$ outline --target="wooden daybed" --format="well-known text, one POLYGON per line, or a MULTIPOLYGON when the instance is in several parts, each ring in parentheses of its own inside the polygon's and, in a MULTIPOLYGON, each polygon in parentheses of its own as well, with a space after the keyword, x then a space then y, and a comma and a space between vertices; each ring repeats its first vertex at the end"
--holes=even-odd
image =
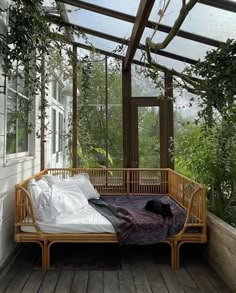
POLYGON ((175 201, 187 211, 187 215, 184 226, 178 234, 170 236, 164 241, 170 245, 171 249, 171 264, 173 269, 179 269, 179 256, 180 246, 184 243, 204 243, 207 241, 206 228, 206 192, 204 186, 193 181, 181 175, 170 169, 97 169, 78 169, 66 168, 58 169, 54 168, 44 170, 39 173, 16 185, 15 214, 15 242, 32 242, 37 243, 41 246, 42 252, 42 268, 46 270, 50 269, 50 248, 52 244, 60 242, 108 243, 117 243, 116 233, 45 233, 41 231, 35 219, 30 196, 27 190, 27 186, 30 179, 39 180, 43 175, 48 174, 64 178, 80 173, 85 172, 89 174, 90 180, 94 186, 101 195, 161 195, 166 194, 173 198, 175 201), (27 226, 35 228, 35 232, 23 232, 21 226, 27 226))

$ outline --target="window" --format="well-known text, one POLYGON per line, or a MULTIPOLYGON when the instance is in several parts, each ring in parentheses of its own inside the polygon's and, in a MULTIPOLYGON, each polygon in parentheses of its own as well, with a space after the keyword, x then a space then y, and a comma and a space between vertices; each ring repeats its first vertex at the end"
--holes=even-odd
POLYGON ((54 80, 52 80, 52 95, 55 100, 57 100, 57 82, 54 78, 54 80))
POLYGON ((58 102, 62 104, 63 104, 63 97, 62 92, 62 88, 59 84, 58 89, 58 102))
POLYGON ((60 153, 63 149, 63 119, 64 121, 63 116, 63 114, 61 113, 59 113, 59 135, 58 146, 58 150, 60 153))
POLYGON ((54 109, 52 109, 52 153, 56 153, 56 131, 57 127, 56 118, 56 110, 54 109))
POLYGON ((16 67, 16 71, 15 77, 9 80, 9 84, 7 102, 7 123, 6 146, 6 153, 8 158, 12 158, 29 155, 29 147, 28 143, 29 141, 28 137, 29 133, 29 111, 30 111, 28 95, 27 91, 24 86, 24 78, 20 79, 18 73, 20 68, 16 67))

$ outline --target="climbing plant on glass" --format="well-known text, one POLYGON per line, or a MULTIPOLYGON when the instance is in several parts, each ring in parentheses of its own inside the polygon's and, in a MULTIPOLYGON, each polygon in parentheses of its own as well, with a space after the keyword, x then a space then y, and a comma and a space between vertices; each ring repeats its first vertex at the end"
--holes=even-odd
POLYGON ((236 206, 236 114, 236 40, 229 40, 214 50, 207 52, 204 60, 185 70, 188 76, 197 76, 200 80, 194 83, 194 92, 199 96, 200 108, 197 121, 200 130, 191 142, 188 137, 182 139, 181 145, 182 151, 181 157, 182 163, 190 169, 194 175, 196 179, 200 180, 208 186, 209 193, 211 196, 211 209, 220 216, 225 218, 231 208, 236 206))

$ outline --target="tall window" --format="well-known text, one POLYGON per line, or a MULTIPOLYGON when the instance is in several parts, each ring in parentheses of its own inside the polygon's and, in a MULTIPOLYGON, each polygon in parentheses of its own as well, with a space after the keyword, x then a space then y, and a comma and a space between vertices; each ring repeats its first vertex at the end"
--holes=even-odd
POLYGON ((62 88, 59 84, 58 89, 58 102, 62 104, 63 104, 63 97, 62 92, 62 88))
POLYGON ((54 78, 54 80, 52 80, 52 95, 54 99, 57 99, 57 82, 54 78))
MULTIPOLYGON (((24 81, 19 79, 18 74, 16 74, 16 77, 9 81, 8 95, 7 102, 7 124, 6 147, 6 153, 10 158, 28 155, 29 148, 28 146, 29 124, 29 100, 27 96, 27 92, 23 85, 24 81)), ((19 71, 18 67, 15 72, 19 71)))
POLYGON ((61 113, 59 113, 59 135, 58 146, 58 150, 60 153, 63 149, 63 114, 61 113))
POLYGON ((56 110, 54 109, 52 109, 52 153, 56 153, 56 131, 57 127, 56 118, 56 110))

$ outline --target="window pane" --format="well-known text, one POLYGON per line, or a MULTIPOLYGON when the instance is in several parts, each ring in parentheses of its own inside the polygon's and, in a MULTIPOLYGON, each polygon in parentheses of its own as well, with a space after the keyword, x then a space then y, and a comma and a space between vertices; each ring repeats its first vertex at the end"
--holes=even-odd
POLYGON ((138 107, 138 124, 139 158, 139 168, 160 168, 160 135, 159 112, 159 107, 138 107))
POLYGON ((17 135, 18 143, 17 152, 27 152, 28 150, 28 122, 29 124, 28 117, 29 109, 28 104, 28 100, 18 97, 18 110, 17 117, 18 115, 17 127, 18 125, 17 131, 18 129, 17 135))
POLYGON ((52 95, 54 99, 57 99, 57 81, 54 79, 53 78, 51 85, 52 83, 52 95))
POLYGON ((131 0, 133 1, 122 0, 116 1, 118 0, 105 0, 101 1, 93 0, 87 0, 83 1, 86 2, 110 9, 128 14, 135 16, 136 16, 140 1, 141 0, 131 0))
POLYGON ((67 5, 65 5, 67 11, 72 11, 68 13, 68 15, 69 21, 73 24, 75 24, 88 28, 108 34, 123 38, 129 38, 132 31, 133 24, 117 19, 97 13, 93 12, 83 9, 79 9, 73 6, 67 5))
POLYGON ((78 107, 79 111, 78 118, 78 133, 79 147, 78 151, 79 159, 79 166, 95 167, 106 166, 106 130, 105 93, 105 59, 103 55, 95 54, 96 55, 90 54, 89 59, 90 63, 81 63, 80 65, 79 84, 80 94, 78 102, 78 107))
POLYGON ((112 58, 108 58, 108 152, 111 159, 112 160, 108 160, 108 167, 123 167, 123 126, 122 119, 122 86, 121 67, 121 63, 112 58))
POLYGON ((58 85, 58 99, 59 103, 63 104, 63 100, 62 89, 60 85, 58 85))
POLYGON ((159 96, 164 93, 163 92, 163 88, 164 76, 162 72, 160 72, 160 76, 157 78, 155 82, 149 77, 147 75, 147 68, 140 66, 132 64, 132 96, 135 97, 142 97, 159 96))
MULTIPOLYGON (((170 43, 167 47, 166 49, 162 49, 162 51, 166 51, 167 52, 172 53, 195 60, 202 59, 205 57, 207 51, 213 49, 214 49, 214 47, 200 43, 176 36, 170 43)), ((156 43, 160 43, 166 38, 167 34, 160 31, 157 31, 155 35, 152 40, 156 43)), ((145 29, 142 36, 141 42, 145 44, 146 39, 147 37, 151 37, 153 33, 153 29, 146 28, 145 29)), ((159 57, 157 53, 157 61, 159 57)))
POLYGON ((56 153, 56 125, 57 127, 56 122, 56 110, 54 109, 52 109, 52 153, 56 153))
POLYGON ((74 35, 75 41, 84 44, 91 46, 91 45, 94 46, 95 49, 98 49, 103 50, 108 52, 112 52, 119 55, 125 56, 127 48, 127 46, 126 45, 122 45, 119 43, 118 43, 101 38, 93 36, 87 34, 87 38, 86 40, 81 37, 79 39, 78 37, 74 35))
POLYGON ((9 93, 7 103, 7 136, 6 153, 9 154, 16 153, 16 115, 17 103, 16 94, 14 94, 9 91, 9 93))
POLYGON ((59 113, 59 137, 58 150, 59 152, 63 150, 63 114, 61 113, 59 113))
MULTIPOLYGON (((229 38, 236 38, 236 24, 235 13, 216 8, 206 5, 199 3, 197 3, 190 12, 186 18, 182 26, 181 25, 181 30, 189 31, 190 32, 221 41, 225 41, 229 38)), ((178 16, 182 3, 182 1, 171 1, 161 22, 161 24, 172 26, 178 16)), ((158 20, 158 12, 160 8, 161 1, 156 1, 150 17, 151 20, 156 21, 158 20)))

